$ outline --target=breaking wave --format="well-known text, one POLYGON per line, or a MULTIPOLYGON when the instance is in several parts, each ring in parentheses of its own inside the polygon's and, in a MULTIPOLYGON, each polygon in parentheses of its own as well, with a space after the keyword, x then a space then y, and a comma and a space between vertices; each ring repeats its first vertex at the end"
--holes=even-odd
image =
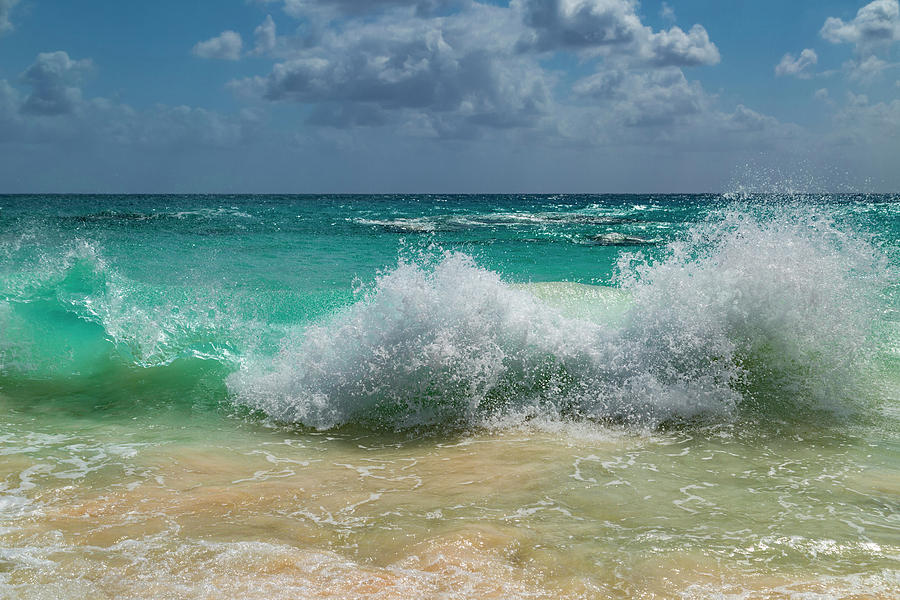
MULTIPOLYGON (((182 360, 213 364, 230 400, 279 420, 325 430, 350 424, 398 429, 439 424, 465 427, 519 422, 533 418, 613 421, 651 427, 693 419, 726 419, 752 409, 771 415, 790 415, 800 409, 841 411, 878 392, 871 357, 895 357, 899 330, 891 319, 893 300, 883 295, 897 280, 883 248, 814 207, 800 204, 736 205, 717 211, 671 244, 622 249, 613 287, 591 286, 565 282, 514 284, 462 252, 427 252, 380 274, 355 303, 309 325, 309 317, 332 310, 308 308, 322 302, 301 292, 287 297, 283 291, 236 292, 154 284, 127 279, 105 258, 98 242, 69 239, 62 248, 30 231, 3 241, 0 281, 0 382, 59 379, 106 373, 112 368, 157 368, 183 379, 186 370, 171 365, 182 360)), ((884 359, 878 367, 896 370, 896 360, 884 359)), ((638 241, 615 238, 605 241, 636 245, 638 241)))
POLYGON ((34 249, 54 245, 30 233, 26 239, 4 245, 5 259, 0 277, 0 376, 18 379, 46 380, 99 374, 117 366, 146 368, 164 367, 182 359, 209 360, 234 365, 241 353, 260 346, 261 339, 284 336, 283 330, 256 318, 244 307, 253 303, 217 291, 140 283, 123 276, 104 256, 99 243, 83 239, 68 240, 62 248, 48 252, 34 249))
POLYGON ((324 429, 350 424, 397 428, 453 423, 468 426, 537 417, 607 420, 650 426, 696 418, 725 418, 754 407, 783 414, 801 408, 839 410, 859 394, 874 345, 870 328, 888 271, 882 250, 809 207, 792 205, 775 207, 732 206, 713 215, 653 257, 634 252, 621 256, 616 288, 544 284, 540 289, 511 285, 464 254, 446 253, 437 258, 402 262, 394 269, 380 275, 364 298, 340 314, 285 340, 278 355, 247 358, 227 382, 237 400, 278 420, 324 429))

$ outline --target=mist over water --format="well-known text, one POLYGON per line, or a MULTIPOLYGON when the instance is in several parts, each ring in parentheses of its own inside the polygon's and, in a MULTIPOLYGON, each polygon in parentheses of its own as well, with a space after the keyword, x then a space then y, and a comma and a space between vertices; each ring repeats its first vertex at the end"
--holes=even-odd
POLYGON ((0 197, 0 403, 7 416, 0 440, 0 595, 36 596, 202 597, 204 588, 222 596, 408 597, 417 589, 432 597, 659 597, 832 597, 863 592, 887 598, 898 592, 896 521, 900 328, 897 267, 900 205, 893 196, 753 196, 97 197, 0 197), (103 573, 121 564, 129 577, 115 581, 103 573))

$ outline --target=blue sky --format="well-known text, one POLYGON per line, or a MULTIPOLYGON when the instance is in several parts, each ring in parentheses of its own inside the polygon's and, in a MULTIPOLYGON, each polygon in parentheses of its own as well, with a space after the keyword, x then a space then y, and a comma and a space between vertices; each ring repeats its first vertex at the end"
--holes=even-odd
POLYGON ((724 191, 750 187, 876 191, 900 191, 900 9, 897 0, 852 1, 580 0, 219 0, 141 2, 46 0, 0 0, 0 192, 665 192, 724 191))

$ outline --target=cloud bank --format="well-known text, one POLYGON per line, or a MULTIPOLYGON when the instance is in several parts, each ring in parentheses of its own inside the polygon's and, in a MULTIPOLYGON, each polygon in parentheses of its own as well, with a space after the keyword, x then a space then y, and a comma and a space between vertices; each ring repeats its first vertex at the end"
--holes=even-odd
MULTIPOLYGON (((830 122, 822 134, 775 116, 723 87, 707 89, 703 75, 722 68, 723 54, 703 23, 676 25, 675 8, 665 3, 655 26, 647 23, 636 0, 512 0, 504 6, 477 0, 254 0, 245 5, 253 17, 181 51, 184 56, 224 61, 215 67, 196 60, 190 68, 224 72, 216 110, 200 106, 144 103, 138 106, 90 92, 91 82, 103 77, 105 57, 71 56, 65 49, 42 52, 21 70, 0 80, 0 136, 7 147, 49 156, 69 145, 79 146, 78 159, 110 153, 150 165, 149 155, 185 176, 191 165, 209 181, 250 176, 249 164, 256 162, 264 185, 287 181, 303 171, 304 192, 356 180, 355 190, 397 190, 397 183, 424 189, 464 182, 474 192, 479 182, 514 182, 519 190, 546 181, 592 183, 594 192, 629 181, 651 181, 661 189, 712 189, 727 170, 751 156, 768 155, 773 162, 791 160, 798 148, 818 148, 822 157, 840 146, 880 150, 896 149, 896 106, 870 89, 892 66, 889 52, 898 39, 898 0, 876 0, 860 7, 853 18, 822 16, 823 28, 808 32, 812 42, 845 45, 850 56, 842 69, 829 69, 814 46, 783 54, 779 63, 764 68, 767 78, 782 77, 781 87, 802 86, 804 79, 825 78, 833 88, 802 92, 830 122), (217 169, 214 159, 238 165, 232 174, 217 169), (281 174, 267 179, 265 173, 278 167, 281 174)), ((0 25, 7 22, 14 0, 0 0, 0 25)))

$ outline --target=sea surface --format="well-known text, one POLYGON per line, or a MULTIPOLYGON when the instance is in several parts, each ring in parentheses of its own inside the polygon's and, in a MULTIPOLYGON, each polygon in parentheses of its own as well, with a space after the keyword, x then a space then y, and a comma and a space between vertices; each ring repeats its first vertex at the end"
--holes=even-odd
POLYGON ((729 195, 0 196, 0 598, 478 598, 720 598, 898 598, 900 586, 900 195, 729 195))

